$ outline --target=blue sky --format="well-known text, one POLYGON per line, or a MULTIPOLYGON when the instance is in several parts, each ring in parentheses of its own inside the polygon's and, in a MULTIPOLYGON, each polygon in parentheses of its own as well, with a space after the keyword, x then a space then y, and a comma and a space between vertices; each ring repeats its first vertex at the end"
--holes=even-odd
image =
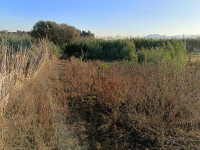
POLYGON ((181 35, 182 34, 200 34, 200 0, 0 0, 0 30, 6 30, 11 31, 22 30, 29 31, 38 20, 50 20, 59 23, 64 23, 72 25, 81 30, 90 30, 98 36, 122 35, 137 36, 141 36, 149 34, 181 35))

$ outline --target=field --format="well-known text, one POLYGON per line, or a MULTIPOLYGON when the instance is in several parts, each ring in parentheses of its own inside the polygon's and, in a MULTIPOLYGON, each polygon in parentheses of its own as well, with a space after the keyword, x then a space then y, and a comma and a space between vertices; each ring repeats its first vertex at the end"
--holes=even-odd
POLYGON ((1 149, 12 149, 73 150, 71 149, 79 150, 103 150, 162 149, 200 149, 200 108, 200 70, 199 57, 197 52, 193 52, 200 42, 200 39, 164 39, 158 40, 148 39, 119 39, 115 40, 95 39, 82 39, 67 45, 57 45, 47 40, 37 40, 30 37, 6 36, 0 38, 1 49, 9 53, 12 48, 13 55, 9 54, 4 58, 1 52, 1 67, 3 71, 4 60, 7 59, 6 63, 8 68, 12 68, 4 74, 1 74, 1 78, 10 73, 12 69, 13 63, 9 63, 8 58, 25 57, 24 51, 30 52, 26 55, 27 61, 18 60, 25 63, 21 70, 18 64, 13 66, 22 72, 21 73, 20 88, 10 88, 8 102, 2 111, 0 122, 0 141, 1 149), (27 74, 27 70, 32 73, 27 74), (34 64, 32 68, 30 64, 34 64))

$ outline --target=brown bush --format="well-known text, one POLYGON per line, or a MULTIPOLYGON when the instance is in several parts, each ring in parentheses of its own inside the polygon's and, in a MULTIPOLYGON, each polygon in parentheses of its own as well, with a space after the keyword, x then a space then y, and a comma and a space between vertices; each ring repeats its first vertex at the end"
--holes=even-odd
POLYGON ((39 70, 34 74, 30 80, 24 81, 22 88, 16 90, 15 88, 11 90, 10 95, 9 101, 0 118, 0 149, 33 149, 45 150, 53 149, 51 150, 64 149, 87 149, 87 148, 79 146, 79 142, 76 138, 76 133, 74 133, 75 127, 66 124, 66 119, 68 115, 68 108, 64 90, 60 77, 62 74, 62 64, 59 64, 55 58, 51 58, 53 59, 41 65, 39 70))
POLYGON ((161 64, 152 65, 152 64, 141 65, 135 64, 130 64, 122 62, 114 63, 109 63, 109 67, 101 62, 81 62, 74 58, 66 64, 65 74, 62 79, 64 84, 66 95, 68 102, 70 116, 67 121, 78 128, 77 132, 79 136, 80 143, 83 144, 87 141, 89 145, 90 149, 147 149, 191 149, 189 148, 199 149, 199 134, 199 103, 199 78, 198 71, 199 65, 194 68, 186 68, 183 70, 178 70, 172 65, 164 66, 161 64))
POLYGON ((24 88, 16 92, 11 93, 11 97, 1 120, 1 136, 0 140, 2 148, 7 149, 99 149, 109 149, 173 149, 200 149, 199 114, 200 112, 199 107, 200 103, 199 98, 199 68, 199 64, 191 64, 179 71, 173 65, 151 64, 146 64, 140 65, 132 63, 123 62, 105 63, 98 61, 92 61, 84 62, 72 57, 69 61, 49 62, 41 68, 29 83, 24 84, 24 88))

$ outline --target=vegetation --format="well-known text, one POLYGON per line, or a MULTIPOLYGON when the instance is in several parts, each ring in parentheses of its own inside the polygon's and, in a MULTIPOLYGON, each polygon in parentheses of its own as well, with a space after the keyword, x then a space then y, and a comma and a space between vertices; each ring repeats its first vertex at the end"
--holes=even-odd
POLYGON ((6 40, 8 44, 14 48, 15 50, 19 49, 19 46, 22 45, 24 49, 26 46, 27 48, 30 47, 31 42, 34 42, 29 35, 24 36, 16 35, 9 35, 3 34, 1 35, 0 36, 0 42, 3 42, 1 41, 6 40))
POLYGON ((65 49, 64 53, 71 55, 75 55, 79 57, 81 56, 82 57, 85 59, 105 59, 109 60, 126 59, 137 59, 136 56, 136 51, 134 43, 128 40, 110 40, 110 41, 94 39, 84 39, 71 44, 67 45, 65 49))
POLYGON ((93 35, 89 30, 88 32, 84 31, 82 31, 82 32, 74 27, 63 23, 64 24, 57 24, 56 22, 50 21, 38 21, 34 26, 32 31, 31 32, 31 36, 37 39, 46 38, 47 38, 55 44, 62 46, 63 45, 75 42, 76 41, 81 37, 94 37, 94 33, 93 35))
POLYGON ((0 148, 5 149, 52 149, 56 150, 69 149, 108 150, 145 149, 200 149, 200 116, 199 90, 200 78, 199 74, 200 66, 199 62, 188 58, 188 53, 192 51, 198 52, 200 39, 149 39, 137 38, 115 39, 98 39, 89 31, 81 31, 71 26, 50 21, 40 21, 35 24, 30 34, 26 32, 9 33, 5 31, 1 32, 0 39, 0 47, 1 51, 0 58, 1 79, 6 81, 0 85, 1 94, 6 95, 9 93, 9 100, 3 108, 1 112, 0 123, 0 148), (19 77, 14 73, 11 78, 9 74, 17 68, 19 77), (4 79, 7 74, 8 78, 4 79))
POLYGON ((86 60, 89 59, 93 59, 110 60, 108 61, 117 60, 129 60, 141 63, 159 63, 157 62, 169 63, 173 62, 175 64, 179 66, 183 66, 186 62, 186 53, 187 55, 186 45, 184 41, 176 40, 166 40, 166 41, 162 43, 159 41, 154 41, 153 43, 153 39, 150 43, 147 39, 145 44, 144 39, 132 39, 114 40, 92 39, 84 39, 76 42, 72 44, 68 44, 63 52, 65 54, 69 56, 67 57, 75 55, 76 57, 80 57, 86 60), (137 44, 135 44, 135 40, 136 42, 137 44), (139 46, 138 44, 139 42, 140 44, 139 46), (141 45, 144 44, 143 46, 141 45))
POLYGON ((199 148, 199 135, 200 131, 198 125, 199 121, 199 102, 198 98, 199 82, 198 69, 199 65, 194 68, 190 68, 186 67, 182 73, 171 65, 163 64, 144 64, 140 65, 135 63, 128 64, 124 62, 120 62, 105 64, 98 61, 94 61, 84 62, 80 65, 75 58, 71 58, 71 61, 67 63, 63 77, 63 82, 66 93, 66 97, 70 111, 69 122, 79 126, 79 139, 82 144, 88 143, 90 149, 147 149, 184 149, 199 148))

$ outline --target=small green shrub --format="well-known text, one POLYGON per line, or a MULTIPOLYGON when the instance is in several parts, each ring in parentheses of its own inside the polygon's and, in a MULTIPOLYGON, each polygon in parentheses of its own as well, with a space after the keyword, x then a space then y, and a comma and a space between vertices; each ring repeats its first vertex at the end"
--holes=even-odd
POLYGON ((187 52, 185 46, 186 46, 185 42, 177 41, 179 40, 172 40, 171 42, 169 41, 165 43, 163 43, 163 45, 159 47, 145 48, 147 49, 143 48, 141 50, 136 52, 138 57, 138 62, 141 63, 156 63, 160 62, 164 63, 169 64, 169 63, 174 65, 179 68, 183 68, 183 67, 186 63, 186 58, 187 52))
POLYGON ((142 63, 146 61, 146 56, 144 52, 145 51, 140 51, 137 53, 138 57, 138 63, 142 63))
POLYGON ((48 45, 49 43, 50 53, 52 55, 54 55, 58 57, 61 57, 62 53, 61 48, 53 43, 54 42, 49 42, 48 45))
POLYGON ((86 55, 83 57, 87 58, 92 59, 99 59, 103 58, 103 54, 104 56, 103 52, 103 48, 99 43, 98 41, 93 41, 95 42, 90 42, 87 44, 86 45, 86 50, 87 48, 86 55))

